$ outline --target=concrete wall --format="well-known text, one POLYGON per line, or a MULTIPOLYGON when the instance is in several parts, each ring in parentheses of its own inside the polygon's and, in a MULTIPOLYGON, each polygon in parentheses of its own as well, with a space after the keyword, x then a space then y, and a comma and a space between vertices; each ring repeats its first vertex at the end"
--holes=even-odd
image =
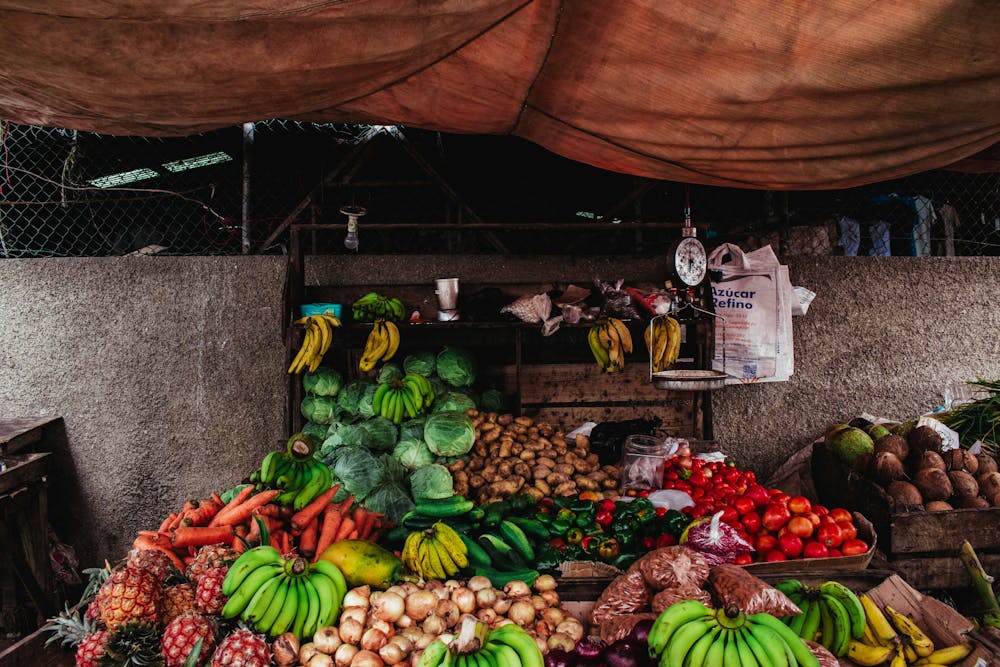
MULTIPOLYGON (((0 416, 58 415, 65 418, 70 454, 59 458, 64 473, 78 479, 78 488, 53 488, 53 496, 64 499, 54 511, 69 513, 80 530, 69 538, 89 563, 122 555, 137 529, 151 527, 185 499, 228 487, 253 467, 265 450, 285 437, 284 352, 280 331, 284 260, 278 257, 202 258, 13 259, 0 262, 0 416)), ((764 475, 831 423, 851 418, 862 411, 905 419, 938 404, 946 382, 982 376, 1000 378, 1000 260, 993 258, 830 258, 802 258, 791 263, 792 280, 819 293, 806 317, 795 318, 796 375, 787 383, 725 388, 714 399, 716 438, 738 459, 764 475)), ((613 274, 646 276, 658 263, 619 258, 613 260, 438 257, 406 260, 360 256, 308 264, 307 281, 375 282, 427 282, 447 272, 470 282, 483 275, 507 282, 534 282, 552 275, 581 280, 613 274)))

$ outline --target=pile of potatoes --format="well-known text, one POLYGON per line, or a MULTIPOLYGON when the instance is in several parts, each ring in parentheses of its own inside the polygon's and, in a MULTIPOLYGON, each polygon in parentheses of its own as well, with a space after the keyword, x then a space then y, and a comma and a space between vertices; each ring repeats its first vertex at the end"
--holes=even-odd
POLYGON ((619 466, 607 465, 601 467, 597 455, 589 451, 589 439, 578 435, 572 443, 566 441, 562 430, 546 422, 535 422, 529 417, 470 410, 469 414, 475 426, 476 440, 469 456, 450 464, 456 493, 474 500, 480 505, 505 499, 522 492, 537 499, 572 495, 591 490, 600 498, 617 498, 620 478, 619 466))

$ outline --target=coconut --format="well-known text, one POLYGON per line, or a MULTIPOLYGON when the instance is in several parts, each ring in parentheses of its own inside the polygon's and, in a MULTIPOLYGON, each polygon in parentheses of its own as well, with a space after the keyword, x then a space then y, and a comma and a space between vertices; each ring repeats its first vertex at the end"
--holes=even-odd
POLYGON ((927 468, 933 468, 943 471, 947 470, 946 465, 942 457, 934 451, 924 451, 918 458, 915 466, 918 471, 927 468))
MULTIPOLYGON (((1000 472, 992 472, 980 475, 977 479, 982 494, 988 499, 994 499, 1000 492, 1000 472)), ((992 501, 995 506, 996 502, 992 501)))
POLYGON ((907 436, 907 440, 911 450, 915 453, 919 453, 925 451, 932 451, 940 453, 943 442, 941 437, 934 429, 929 426, 920 426, 913 429, 907 436))
POLYGON ((955 495, 961 498, 972 498, 978 496, 979 492, 979 486, 975 479, 970 473, 959 470, 952 470, 947 473, 952 485, 955 495))
POLYGON ((994 496, 990 502, 993 507, 1000 507, 1000 493, 999 493, 994 496))
POLYGON ((874 450, 876 455, 883 452, 890 452, 894 454, 902 461, 908 457, 910 449, 906 439, 900 436, 891 434, 881 437, 876 441, 874 450))
POLYGON ((972 497, 965 497, 958 500, 957 507, 965 509, 986 509, 990 507, 990 503, 984 498, 980 496, 976 496, 972 497))
POLYGON ((942 457, 948 469, 953 470, 965 471, 974 475, 978 472, 979 462, 975 455, 961 448, 957 448, 944 453, 942 457))
POLYGON ((907 477, 903 463, 897 455, 887 451, 876 454, 874 458, 873 469, 874 476, 881 484, 887 484, 892 481, 907 477))
POLYGON ((944 471, 934 468, 926 468, 918 471, 913 480, 916 487, 920 490, 923 497, 926 501, 939 500, 947 500, 953 493, 953 488, 948 476, 944 471))
POLYGON ((919 507, 923 505, 923 498, 918 488, 909 482, 897 480, 890 483, 887 487, 887 491, 894 504, 895 509, 899 510, 903 510, 908 508, 919 507))
POLYGON ((868 477, 872 474, 873 454, 869 453, 865 453, 857 457, 853 463, 852 468, 855 472, 864 477, 868 477))
POLYGON ((984 452, 980 452, 976 456, 978 463, 978 474, 984 474, 998 471, 998 465, 995 459, 990 455, 984 452))
POLYGON ((932 501, 927 503, 926 510, 930 512, 949 511, 954 509, 952 505, 947 502, 943 501, 932 501))

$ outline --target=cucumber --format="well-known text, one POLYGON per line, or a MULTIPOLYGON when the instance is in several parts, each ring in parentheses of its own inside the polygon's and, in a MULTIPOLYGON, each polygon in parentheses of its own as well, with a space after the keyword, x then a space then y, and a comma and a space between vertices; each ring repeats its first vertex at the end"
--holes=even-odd
POLYGON ((429 499, 422 499, 416 506, 412 512, 429 517, 440 518, 453 517, 466 514, 474 509, 474 502, 457 495, 444 499, 433 500, 429 499))
POLYGON ((506 584, 512 581, 522 581, 530 586, 535 582, 539 575, 539 571, 528 568, 523 568, 515 570, 501 571, 488 567, 475 567, 473 570, 475 575, 480 576, 484 576, 489 579, 494 588, 502 590, 506 584))
POLYGON ((546 542, 550 540, 551 536, 548 529, 541 522, 534 519, 519 517, 510 517, 509 520, 523 530, 526 535, 535 540, 541 542, 546 542))
POLYGON ((460 538, 467 548, 467 556, 470 566, 474 568, 479 567, 492 567, 492 562, 488 553, 474 540, 461 532, 457 532, 460 538))
POLYGON ((535 561, 535 553, 531 543, 522 529, 512 522, 508 520, 502 520, 499 527, 500 532, 506 543, 512 546, 524 560, 526 563, 535 561))
POLYGON ((478 542, 489 555, 494 567, 504 570, 513 570, 525 568, 525 563, 518 552, 517 552, 504 540, 499 536, 489 533, 484 533, 478 537, 478 542))

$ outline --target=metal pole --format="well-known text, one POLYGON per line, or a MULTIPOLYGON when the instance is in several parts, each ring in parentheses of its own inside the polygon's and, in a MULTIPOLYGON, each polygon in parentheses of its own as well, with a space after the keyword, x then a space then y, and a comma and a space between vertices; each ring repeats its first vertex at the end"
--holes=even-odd
POLYGON ((250 200, 251 160, 254 137, 254 122, 242 124, 243 144, 242 183, 242 203, 241 212, 242 234, 242 254, 250 254, 250 200))

